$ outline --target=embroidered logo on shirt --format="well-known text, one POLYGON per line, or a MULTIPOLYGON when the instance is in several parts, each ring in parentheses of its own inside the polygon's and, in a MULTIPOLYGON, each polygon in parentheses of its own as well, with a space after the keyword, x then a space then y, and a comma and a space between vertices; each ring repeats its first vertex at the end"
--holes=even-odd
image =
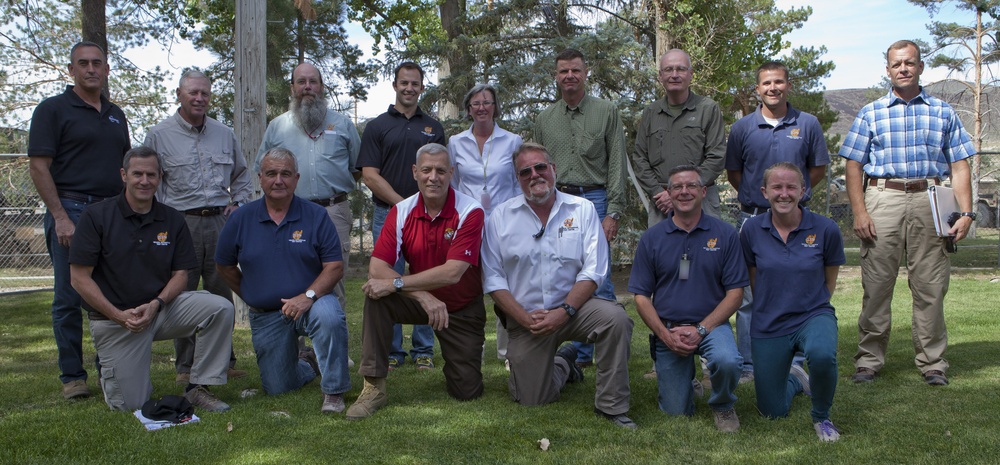
POLYGON ((109 121, 113 122, 117 124, 120 124, 120 121, 112 115, 109 115, 109 121))
POLYGON ((168 240, 168 232, 164 231, 157 233, 156 237, 156 241, 152 242, 156 245, 161 246, 167 246, 171 243, 168 240))
POLYGON ((796 129, 791 129, 789 134, 788 137, 790 139, 801 139, 800 134, 800 129, 798 128, 794 128, 796 129))
POLYGON ((329 124, 326 129, 328 131, 334 131, 335 129, 335 125, 333 124, 329 124))
POLYGON ((436 135, 432 132, 433 128, 429 126, 426 126, 422 132, 422 134, 428 137, 433 137, 436 135))
POLYGON ((291 239, 288 241, 294 243, 298 243, 305 242, 302 238, 303 232, 302 230, 295 230, 297 231, 293 231, 291 239))
POLYGON ((444 238, 446 241, 450 241, 454 239, 456 232, 454 229, 450 228, 446 228, 444 234, 444 238))
POLYGON ((818 244, 814 243, 816 242, 816 234, 809 234, 802 245, 805 247, 810 248, 816 247, 818 244))
POLYGON ((706 246, 704 250, 711 252, 717 251, 721 249, 716 247, 718 238, 712 238, 707 241, 706 246))
POLYGON ((464 253, 466 256, 470 256, 472 255, 471 251, 467 249, 467 250, 464 251, 464 253))
POLYGON ((575 218, 571 217, 563 220, 563 226, 559 228, 558 233, 559 237, 563 237, 562 236, 564 232, 576 231, 580 228, 574 225, 575 218))

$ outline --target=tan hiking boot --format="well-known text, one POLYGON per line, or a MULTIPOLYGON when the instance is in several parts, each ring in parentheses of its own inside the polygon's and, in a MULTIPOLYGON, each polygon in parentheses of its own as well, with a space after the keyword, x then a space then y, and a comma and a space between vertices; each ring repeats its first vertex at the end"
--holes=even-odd
POLYGON ((86 383, 86 381, 81 379, 82 380, 74 380, 63 384, 63 395, 65 399, 85 398, 90 396, 91 393, 86 383))
POLYGON ((356 401, 348 408, 345 416, 349 420, 357 420, 366 418, 372 416, 376 411, 388 404, 388 396, 386 390, 386 378, 364 377, 364 386, 362 391, 356 401))

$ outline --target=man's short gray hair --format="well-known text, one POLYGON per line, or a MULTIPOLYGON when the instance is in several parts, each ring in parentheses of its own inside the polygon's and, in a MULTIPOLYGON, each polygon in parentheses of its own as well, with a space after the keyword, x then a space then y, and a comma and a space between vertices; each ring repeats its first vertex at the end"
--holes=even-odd
POLYGON ((704 184, 702 181, 702 171, 698 166, 692 165, 684 164, 686 165, 679 165, 670 170, 668 174, 668 188, 672 185, 670 179, 674 175, 678 173, 685 172, 695 172, 698 176, 698 185, 703 188, 704 184))
POLYGON ((542 153, 548 163, 552 163, 552 159, 547 149, 541 144, 534 142, 524 142, 515 150, 512 156, 512 162, 516 167, 516 161, 519 156, 528 151, 537 151, 542 153))
POLYGON ((275 147, 268 150, 261 159, 260 168, 262 171, 265 159, 269 158, 276 161, 291 160, 292 164, 293 172, 298 173, 297 161, 294 154, 290 150, 280 147, 275 147))
POLYGON ((122 165, 127 173, 132 159, 149 158, 155 158, 157 163, 158 172, 162 172, 162 163, 159 154, 152 148, 145 146, 136 146, 127 151, 123 158, 123 163, 122 165))
POLYGON ((179 79, 178 83, 178 87, 182 87, 187 79, 194 79, 199 78, 204 79, 208 81, 211 88, 212 84, 212 80, 202 72, 198 70, 194 69, 185 70, 179 79))
MULTIPOLYGON (((425 154, 431 155, 439 153, 443 153, 448 155, 448 149, 444 145, 436 143, 428 143, 418 149, 415 159, 417 161, 419 161, 420 157, 425 154)), ((451 164, 450 155, 449 158, 449 167, 451 164)))

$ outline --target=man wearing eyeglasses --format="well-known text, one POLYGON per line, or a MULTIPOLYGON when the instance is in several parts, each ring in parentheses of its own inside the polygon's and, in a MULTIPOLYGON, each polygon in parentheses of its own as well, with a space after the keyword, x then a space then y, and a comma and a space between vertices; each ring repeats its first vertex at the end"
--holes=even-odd
POLYGON ((670 171, 665 191, 670 196, 673 208, 665 220, 648 229, 639 241, 627 290, 634 293, 637 312, 652 332, 651 345, 655 353, 659 408, 669 415, 694 416, 694 389, 690 381, 695 369, 694 354, 705 358, 711 375, 711 393, 708 403, 713 412, 715 426, 722 432, 736 432, 740 425, 734 407, 736 399, 734 392, 739 381, 742 363, 729 320, 742 301, 743 287, 749 285, 749 277, 743 259, 737 231, 732 225, 703 213, 702 206, 707 190, 703 182, 704 174, 694 165, 681 165, 670 171))
POLYGON ((523 194, 504 202, 492 212, 485 231, 482 252, 484 292, 490 293, 505 318, 509 337, 507 357, 510 363, 509 390, 514 400, 523 405, 541 405, 556 401, 566 383, 581 381, 584 373, 575 363, 577 349, 572 345, 558 346, 566 340, 596 342, 596 391, 594 412, 619 426, 632 429, 638 427, 628 416, 630 391, 627 367, 633 323, 619 303, 594 297, 594 292, 607 278, 608 244, 601 232, 601 224, 595 206, 584 199, 556 191, 556 167, 545 147, 534 143, 525 143, 513 154, 515 170, 523 194))
MULTIPOLYGON (((555 81, 562 98, 538 115, 535 127, 535 141, 550 150, 552 158, 560 167, 562 177, 556 187, 559 191, 591 200, 595 204, 607 241, 614 241, 618 231, 621 213, 625 211, 626 159, 627 155, 623 128, 617 107, 612 102, 587 95, 586 88, 588 69, 582 53, 573 49, 566 49, 556 57, 555 81)), ((583 367, 592 365, 594 347, 589 344, 577 344, 578 352, 577 363, 583 367)), ((610 275, 610 260, 607 266, 607 280, 597 288, 597 296, 614 301, 616 297, 610 275)))
POLYGON ((715 181, 723 170, 725 151, 724 122, 718 104, 709 98, 697 95, 689 90, 694 73, 689 55, 682 50, 673 49, 661 56, 659 64, 659 80, 666 92, 665 97, 652 103, 643 113, 636 137, 635 148, 632 159, 638 181, 652 202, 648 216, 648 223, 650 227, 664 219, 669 208, 669 195, 664 188, 671 170, 680 165, 693 165, 700 168, 706 188, 706 200, 703 204, 704 211, 710 215, 718 218, 720 200, 715 181))

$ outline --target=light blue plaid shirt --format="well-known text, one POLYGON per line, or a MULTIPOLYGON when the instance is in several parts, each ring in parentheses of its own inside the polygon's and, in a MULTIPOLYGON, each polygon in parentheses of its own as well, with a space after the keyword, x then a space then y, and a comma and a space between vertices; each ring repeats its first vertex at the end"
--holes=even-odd
POLYGON ((922 178, 945 177, 950 174, 949 163, 966 159, 976 153, 970 137, 953 109, 945 102, 928 94, 921 88, 920 94, 907 102, 890 92, 885 96, 863 107, 851 127, 840 150, 839 156, 861 163, 865 172, 871 177, 884 178, 922 178))

